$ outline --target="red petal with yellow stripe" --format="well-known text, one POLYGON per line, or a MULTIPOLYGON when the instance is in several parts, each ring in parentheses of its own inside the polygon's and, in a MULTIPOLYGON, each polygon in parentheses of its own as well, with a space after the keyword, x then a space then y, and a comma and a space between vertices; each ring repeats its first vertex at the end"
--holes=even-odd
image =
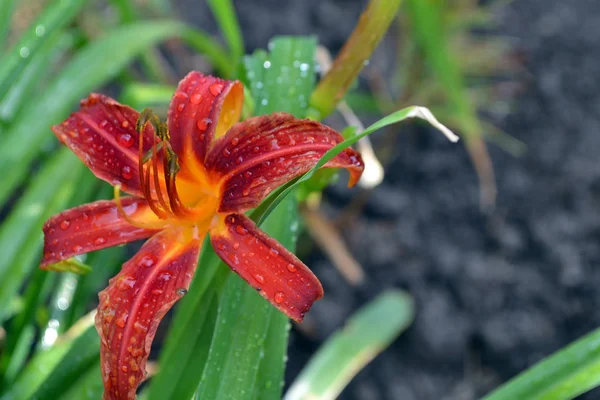
POLYGON ((171 138, 170 140, 172 147, 188 170, 201 169, 208 149, 214 139, 224 135, 231 126, 239 120, 243 102, 243 85, 237 81, 229 81, 210 76, 206 76, 198 72, 190 72, 180 83, 172 99, 168 114, 168 126, 171 138))
POLYGON ((323 289, 318 279, 298 258, 279 243, 259 229, 251 220, 242 214, 231 214, 222 218, 219 225, 210 231, 211 243, 216 253, 239 275, 261 294, 266 299, 282 312, 297 322, 301 322, 306 312, 308 312, 314 302, 323 296, 323 289))
MULTIPOLYGON (((315 121, 298 119, 287 113, 277 113, 269 115, 251 118, 237 124, 222 138, 216 141, 206 159, 206 168, 214 180, 222 180, 222 197, 219 212, 240 212, 256 207, 272 190, 312 169, 320 158, 333 147, 343 141, 343 137, 336 131, 315 121)), ((349 185, 354 185, 359 179, 364 167, 359 154, 350 148, 344 151, 325 164, 324 168, 346 168, 350 173, 349 185)))
MULTIPOLYGON (((74 113, 61 124, 52 126, 52 129, 56 136, 76 154, 90 169, 97 177, 113 185, 120 184, 124 192, 142 197, 138 168, 139 136, 136 130, 136 125, 139 113, 130 107, 120 104, 112 98, 98 94, 91 94, 88 98, 81 101, 80 110, 74 113)), ((145 153, 152 148, 154 135, 152 127, 148 124, 144 132, 143 148, 145 153)))
MULTIPOLYGON (((44 250, 41 265, 43 267, 77 255, 150 237, 156 230, 139 228, 129 224, 118 211, 115 202, 102 200, 87 204, 67 210, 50 218, 44 225, 44 250)), ((145 200, 133 197, 127 197, 122 200, 123 211, 133 220, 158 223, 158 219, 151 211, 145 200)))
POLYGON ((188 288, 196 267, 202 239, 192 231, 174 227, 158 233, 146 242, 137 254, 123 265, 121 272, 110 280, 109 286, 99 294, 99 304, 95 324, 101 339, 101 360, 102 374, 105 388, 104 399, 118 400, 135 398, 136 390, 145 376, 145 366, 158 325, 163 317, 176 301, 184 295, 188 288))

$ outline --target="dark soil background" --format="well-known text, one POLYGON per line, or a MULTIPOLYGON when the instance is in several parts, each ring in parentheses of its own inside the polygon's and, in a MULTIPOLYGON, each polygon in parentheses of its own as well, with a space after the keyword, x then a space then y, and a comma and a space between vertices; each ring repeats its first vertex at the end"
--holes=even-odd
MULTIPOLYGON (((354 255, 367 271, 368 281, 359 288, 350 288, 323 255, 315 250, 306 260, 322 281, 327 293, 306 318, 315 335, 309 337, 294 329, 291 338, 287 376, 289 384, 319 345, 356 309, 388 287, 406 288, 416 299, 417 313, 414 325, 352 382, 341 399, 399 399, 403 400, 456 399, 466 400, 478 398, 535 362, 600 325, 600 126, 600 82, 599 77, 600 31, 600 3, 596 0, 515 0, 498 15, 501 30, 525 56, 524 91, 507 117, 497 122, 500 127, 529 145, 528 153, 517 159, 496 148, 490 148, 496 172, 499 192, 497 208, 491 216, 479 212, 477 180, 464 147, 450 144, 438 133, 417 132, 400 135, 394 157, 383 184, 372 193, 364 212, 344 234, 354 255)), ((274 34, 317 34, 321 43, 336 52, 347 37, 367 1, 317 0, 241 0, 236 3, 248 50, 265 47, 274 34)), ((203 1, 181 0, 179 8, 182 17, 213 32, 217 29, 203 1)), ((337 186, 328 191, 326 210, 332 217, 356 194, 337 186)), ((384 63, 389 54, 380 50, 372 61, 384 63)), ((580 398, 600 399, 600 389, 580 398)))

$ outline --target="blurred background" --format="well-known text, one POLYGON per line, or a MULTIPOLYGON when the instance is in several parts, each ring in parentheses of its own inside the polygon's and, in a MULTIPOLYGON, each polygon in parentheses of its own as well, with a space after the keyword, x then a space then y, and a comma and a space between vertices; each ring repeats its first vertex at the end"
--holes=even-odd
MULTIPOLYGON (((340 328, 352 313, 387 288, 403 288, 415 297, 416 315, 412 326, 355 378, 339 398, 347 400, 383 400, 476 399, 543 358, 600 325, 600 161, 600 85, 597 56, 600 52, 600 2, 593 0, 447 0, 444 17, 448 35, 438 38, 433 49, 416 23, 418 16, 405 5, 345 101, 365 125, 400 107, 415 104, 431 107, 435 114, 459 134, 484 135, 488 150, 451 143, 422 124, 397 125, 372 136, 374 151, 386 171, 382 182, 374 188, 347 190, 345 177, 327 190, 319 208, 303 209, 307 223, 297 253, 322 281, 326 295, 307 316, 304 324, 292 328, 286 377, 289 384, 327 337, 340 328), (343 256, 354 260, 356 268, 348 272, 331 258, 331 242, 343 238, 343 256), (432 53, 451 55, 442 66, 432 53), (457 106, 457 96, 468 101, 457 106)), ((234 0, 247 52, 266 47, 274 35, 316 35, 319 43, 335 55, 350 34, 367 2, 363 0, 234 0)), ((200 0, 173 0, 171 14, 217 37, 219 29, 206 3, 200 0)), ((180 51, 176 45, 170 47, 166 81, 176 81, 188 70, 212 71, 211 64, 202 56, 180 51)), ((117 2, 90 1, 76 22, 89 34, 102 31, 103 22, 117 19, 117 2)), ((20 0, 13 18, 14 30, 25 29, 43 7, 45 0, 20 0)), ((102 92, 115 95, 123 92, 123 78, 104 85, 102 92)), ((325 121, 340 131, 347 123, 338 112, 325 121)), ((21 192, 15 192, 0 214, 5 219, 21 192)), ((598 388, 580 399, 600 398, 598 388)), ((92 302, 81 307, 92 310, 92 302)), ((93 284, 104 288, 106 281, 93 284)), ((148 5, 139 0, 141 10, 148 5)))

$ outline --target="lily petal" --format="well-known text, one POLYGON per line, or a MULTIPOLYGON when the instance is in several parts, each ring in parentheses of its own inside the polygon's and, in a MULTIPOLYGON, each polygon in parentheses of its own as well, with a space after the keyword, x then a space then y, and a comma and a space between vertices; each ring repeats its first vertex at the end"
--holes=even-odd
POLYGON ((136 255, 124 264, 120 273, 110 280, 108 287, 99 294, 99 304, 95 322, 101 341, 101 366, 105 390, 103 399, 134 399, 137 387, 145 377, 145 368, 153 339, 160 321, 176 301, 184 295, 188 288, 197 264, 202 238, 198 238, 192 231, 179 228, 170 228, 157 234, 147 241, 136 255))
MULTIPOLYGON (((150 237, 157 230, 149 229, 143 229, 129 224, 118 211, 115 201, 108 201, 102 200, 76 207, 53 216, 44 225, 44 250, 41 265, 43 267, 77 255, 150 237)), ((123 210, 132 220, 159 223, 158 219, 151 211, 145 200, 133 197, 124 197, 122 201, 123 210)))
POLYGON ((313 303, 323 296, 323 289, 318 279, 298 258, 275 240, 259 229, 249 218, 242 214, 231 214, 226 216, 222 215, 219 224, 210 231, 211 243, 215 251, 231 268, 254 288, 258 290, 260 294, 282 312, 297 322, 301 322, 313 303))
POLYGON ((170 139, 173 149, 188 169, 201 168, 204 163, 205 155, 213 140, 224 135, 234 123, 238 121, 240 117, 243 103, 243 85, 237 81, 228 81, 194 72, 190 73, 180 82, 171 102, 168 114, 168 126, 171 138, 170 139))
MULTIPOLYGON (((256 207, 271 191, 296 177, 308 172, 328 150, 343 141, 343 137, 336 131, 315 121, 298 119, 287 113, 277 113, 269 115, 251 118, 237 124, 222 138, 217 141, 207 156, 206 167, 213 179, 222 181, 222 200, 219 212, 241 212, 256 207)), ((355 185, 364 168, 360 154, 349 148, 325 164, 324 168, 346 168, 350 173, 349 186, 355 185)))
MULTIPOLYGON (((120 184, 125 192, 139 197, 143 196, 140 186, 138 166, 139 136, 136 127, 139 114, 136 110, 121 104, 109 97, 94 93, 80 102, 80 110, 74 113, 61 124, 52 126, 52 129, 56 136, 76 154, 90 169, 97 177, 113 185, 120 184)), ((149 123, 144 132, 144 141, 143 146, 144 152, 150 150, 155 139, 149 123)))

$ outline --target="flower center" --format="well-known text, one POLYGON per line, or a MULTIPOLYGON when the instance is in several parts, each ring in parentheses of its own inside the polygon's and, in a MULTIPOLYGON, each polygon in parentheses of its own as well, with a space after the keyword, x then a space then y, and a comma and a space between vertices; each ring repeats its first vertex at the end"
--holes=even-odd
POLYGON ((119 193, 119 186, 115 186, 115 198, 120 213, 130 224, 144 228, 157 229, 168 223, 181 224, 208 225, 212 217, 217 212, 218 198, 206 188, 207 183, 203 179, 191 182, 187 179, 177 180, 177 176, 180 171, 178 156, 173 150, 169 142, 170 138, 167 125, 161 121, 153 111, 147 108, 143 110, 138 119, 136 126, 139 136, 138 165, 141 189, 150 208, 161 221, 155 221, 149 224, 131 220, 125 213, 121 205, 119 193), (152 148, 144 153, 144 135, 148 122, 153 127, 152 148))

